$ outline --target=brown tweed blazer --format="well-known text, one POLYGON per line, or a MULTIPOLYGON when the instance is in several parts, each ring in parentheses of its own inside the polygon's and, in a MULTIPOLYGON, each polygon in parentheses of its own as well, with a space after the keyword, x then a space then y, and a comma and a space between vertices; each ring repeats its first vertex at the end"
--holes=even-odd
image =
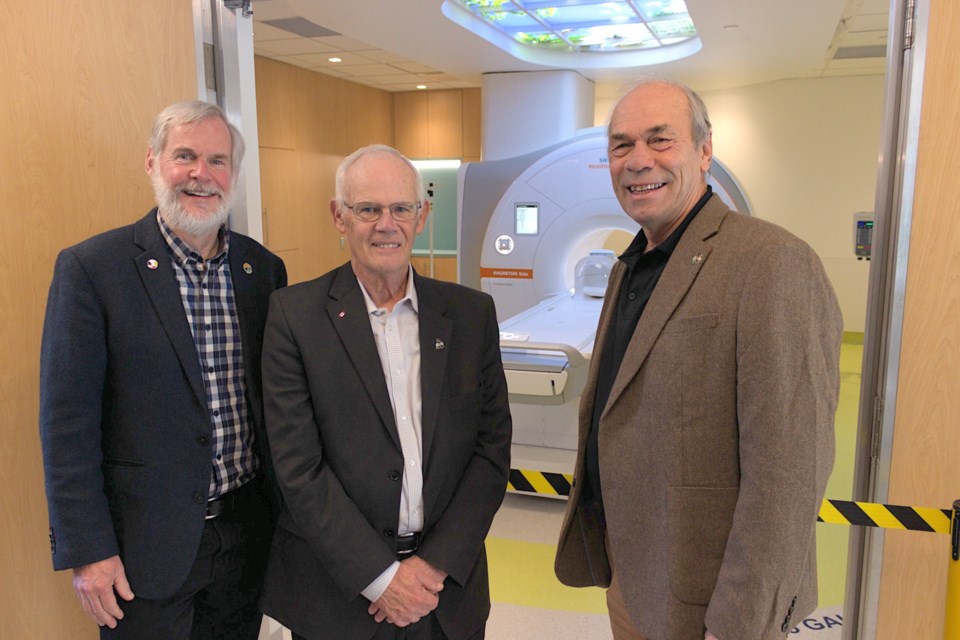
MULTIPOLYGON (((637 629, 650 640, 700 640, 706 627, 722 640, 765 640, 784 636, 817 605, 815 521, 834 459, 834 421, 839 385, 838 359, 843 324, 837 300, 818 257, 808 245, 775 225, 730 211, 715 194, 697 215, 677 245, 636 328, 600 420, 599 449, 606 532, 627 608, 637 629)), ((585 442, 591 420, 600 358, 594 358, 580 406, 580 446, 573 490, 560 536, 555 569, 560 581, 573 586, 609 586, 610 564, 604 548, 604 531, 596 512, 581 500, 585 442)), ((624 273, 624 264, 618 263, 612 274, 599 324, 597 354, 606 337, 624 273)))

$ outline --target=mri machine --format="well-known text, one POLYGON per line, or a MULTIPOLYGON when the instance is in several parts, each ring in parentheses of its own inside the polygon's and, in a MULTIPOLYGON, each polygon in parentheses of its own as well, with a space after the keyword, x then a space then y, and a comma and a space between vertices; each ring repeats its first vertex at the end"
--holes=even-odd
MULTIPOLYGON (((607 139, 603 126, 584 130, 568 141, 522 156, 495 161, 463 164, 458 172, 458 214, 459 282, 487 292, 495 299, 500 327, 501 349, 510 397, 513 425, 512 468, 526 472, 569 475, 573 472, 577 442, 577 413, 591 355, 609 267, 632 240, 640 227, 624 213, 613 193, 607 159, 607 139)), ((731 173, 714 157, 708 181, 730 208, 750 214, 750 203, 731 173)))

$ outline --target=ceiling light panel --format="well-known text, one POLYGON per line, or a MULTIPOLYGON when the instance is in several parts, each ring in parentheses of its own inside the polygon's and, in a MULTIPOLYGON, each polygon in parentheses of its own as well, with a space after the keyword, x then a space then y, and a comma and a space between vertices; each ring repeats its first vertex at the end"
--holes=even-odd
POLYGON ((454 0, 483 22, 492 26, 513 40, 529 47, 580 52, 603 52, 646 49, 680 43, 696 37, 696 31, 683 0, 458 0, 454 0))

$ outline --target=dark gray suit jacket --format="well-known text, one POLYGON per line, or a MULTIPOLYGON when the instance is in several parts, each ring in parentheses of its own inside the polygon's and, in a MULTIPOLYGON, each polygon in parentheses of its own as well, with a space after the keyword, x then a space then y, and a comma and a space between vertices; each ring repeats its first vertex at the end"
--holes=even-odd
MULTIPOLYGON (((205 514, 212 460, 211 421, 198 358, 165 242, 159 230, 154 209, 137 223, 101 234, 59 253, 49 294, 41 353, 40 429, 45 469, 53 562, 56 570, 76 567, 120 554, 132 589, 139 597, 158 598, 171 594, 185 579, 198 550, 205 514)), ((270 292, 287 284, 283 261, 251 239, 231 231, 229 261, 242 338, 248 400, 255 431, 255 451, 266 474, 272 475, 262 422, 260 351, 270 292)))
MULTIPOLYGON (((269 562, 263 602, 265 612, 306 637, 338 639, 370 638, 377 629, 361 591, 395 560, 394 549, 404 463, 388 391, 362 293, 349 263, 319 278, 272 295, 264 342, 264 396, 268 433, 284 501, 269 562)), ((424 540, 418 555, 449 574, 435 613, 446 635, 455 640, 473 635, 485 622, 490 608, 484 539, 504 494, 508 475, 511 428, 506 385, 500 357, 498 327, 492 300, 484 293, 414 275, 418 298, 421 353, 424 540)))

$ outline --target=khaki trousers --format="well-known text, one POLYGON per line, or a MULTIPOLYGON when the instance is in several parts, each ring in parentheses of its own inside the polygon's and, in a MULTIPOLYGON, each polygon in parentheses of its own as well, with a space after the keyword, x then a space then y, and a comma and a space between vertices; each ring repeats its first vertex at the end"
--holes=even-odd
POLYGON ((623 598, 619 583, 617 570, 610 549, 609 543, 605 539, 605 545, 612 572, 611 584, 606 593, 606 598, 611 627, 614 640, 648 640, 638 633, 629 617, 623 598))

